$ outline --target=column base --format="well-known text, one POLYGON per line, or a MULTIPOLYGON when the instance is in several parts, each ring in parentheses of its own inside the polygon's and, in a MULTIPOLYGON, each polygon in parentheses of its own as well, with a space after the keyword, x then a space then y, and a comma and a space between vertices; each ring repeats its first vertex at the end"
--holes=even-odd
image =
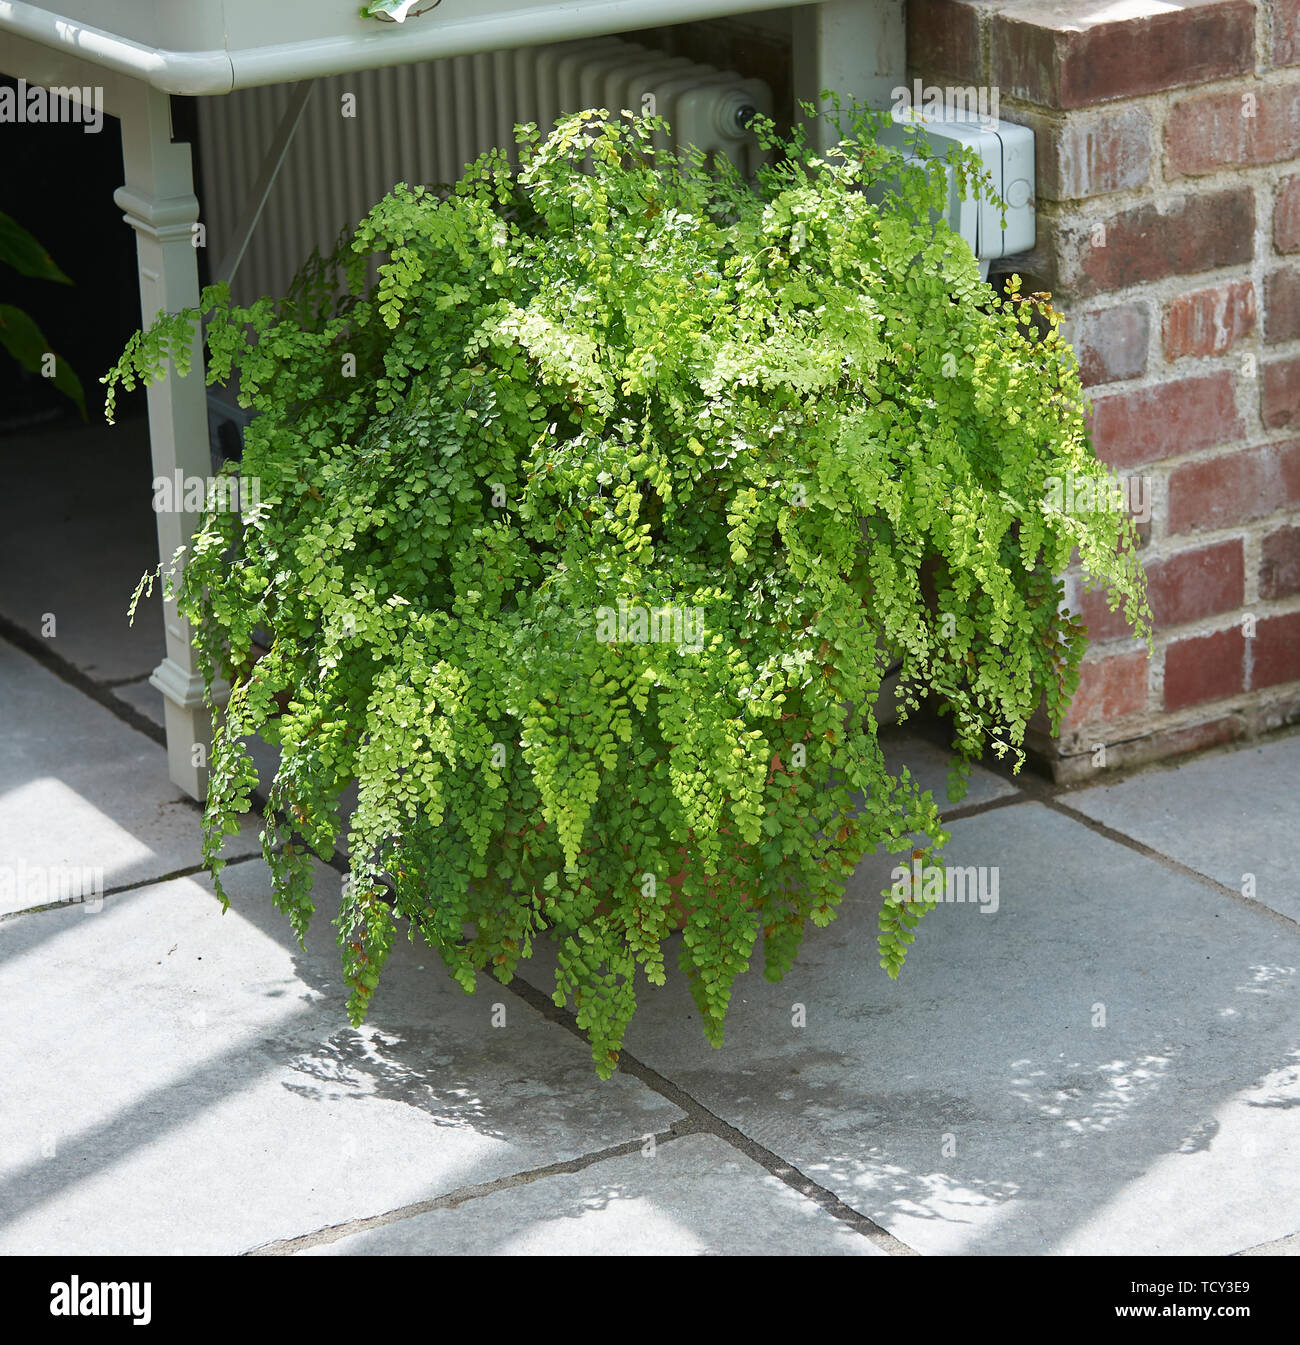
MULTIPOLYGON (((211 713, 204 701, 204 685, 202 677, 196 672, 188 672, 170 658, 165 658, 149 677, 150 684, 163 693, 169 775, 173 783, 195 800, 202 801, 206 795, 211 744, 211 713)), ((214 700, 217 705, 224 704, 230 688, 222 682, 214 687, 214 700)))

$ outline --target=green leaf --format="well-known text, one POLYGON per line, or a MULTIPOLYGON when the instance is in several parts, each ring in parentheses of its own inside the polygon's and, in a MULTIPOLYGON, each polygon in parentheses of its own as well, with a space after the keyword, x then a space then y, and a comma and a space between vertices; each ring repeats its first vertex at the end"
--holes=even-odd
POLYGON ((4 212, 0 212, 0 261, 8 264, 26 276, 45 279, 65 284, 73 284, 68 276, 58 267, 44 247, 26 230, 4 212))
POLYGON ((79 380, 67 361, 52 352, 46 339, 28 315, 12 305, 0 304, 0 345, 25 368, 32 372, 44 374, 47 367, 53 367, 53 373, 48 375, 54 386, 75 402, 84 421, 86 417, 84 393, 79 380))
MULTIPOLYGON (((276 902, 301 940, 318 901, 330 907, 358 1023, 398 934, 424 939, 467 993, 483 970, 505 982, 544 939, 554 943, 555 1004, 571 1008, 601 1078, 613 1071, 642 986, 662 984, 670 935, 709 1042, 721 1046, 730 996, 762 940, 762 975, 776 982, 795 964, 804 935, 835 920, 854 868, 878 850, 936 861, 948 839, 933 797, 887 768, 876 728, 885 671, 898 665, 900 716, 931 700, 953 723, 954 788, 990 744, 1020 766, 1029 722, 1041 702, 1060 721, 1086 645, 1059 578, 1073 554, 1143 636, 1150 632, 1132 525, 1116 512, 1048 507, 1051 479, 1102 475, 1087 438, 1082 383, 1056 314, 1011 278, 996 292, 942 224, 949 184, 942 165, 914 166, 876 138, 870 114, 827 156, 758 124, 772 158, 753 181, 666 151, 657 121, 584 112, 520 134, 519 168, 485 155, 447 193, 397 184, 328 255, 310 260, 287 295, 240 308, 220 286, 136 336, 105 380, 110 418, 116 390, 186 371, 202 319, 211 381, 236 380, 251 412, 239 471, 263 491, 257 508, 208 510, 171 582, 210 695, 232 688, 212 742, 203 860, 215 872, 258 783, 242 744, 254 733, 281 748, 261 840, 276 902), (344 847, 354 860, 346 890, 319 878, 314 858, 344 847)), ((867 940, 888 977, 926 950, 921 921, 934 905, 888 890, 867 940)))

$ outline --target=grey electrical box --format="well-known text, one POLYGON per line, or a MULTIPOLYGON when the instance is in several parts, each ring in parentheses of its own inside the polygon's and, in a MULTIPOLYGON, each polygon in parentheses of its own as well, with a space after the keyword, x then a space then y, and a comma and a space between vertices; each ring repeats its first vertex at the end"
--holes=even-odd
POLYGON ((943 155, 954 142, 973 149, 992 179, 993 190, 1006 202, 1006 227, 1002 223, 1002 209, 993 202, 964 195, 950 170, 949 224, 970 246, 981 263, 1030 250, 1035 242, 1034 136, 1030 128, 958 109, 923 110, 909 107, 892 111, 892 125, 881 134, 883 142, 904 149, 912 138, 909 127, 924 136, 933 155, 943 155))

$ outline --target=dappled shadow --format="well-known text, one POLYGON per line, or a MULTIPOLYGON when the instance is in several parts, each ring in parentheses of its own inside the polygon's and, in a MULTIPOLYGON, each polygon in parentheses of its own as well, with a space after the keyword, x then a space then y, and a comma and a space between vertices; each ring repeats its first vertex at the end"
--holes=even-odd
POLYGON ((470 1081, 476 1053, 447 1051, 447 1039, 434 1031, 410 1028, 394 1031, 365 1027, 337 1032, 289 1062, 294 1073, 312 1081, 284 1080, 283 1087, 309 1100, 360 1101, 375 1098, 403 1103, 426 1113, 435 1125, 475 1129, 481 1133, 501 1135, 488 1124, 487 1108, 470 1081))
POLYGON ((897 983, 875 968, 876 917, 894 858, 871 855, 859 867, 837 920, 825 931, 809 931, 796 966, 778 987, 748 979, 736 988, 722 1051, 700 1050, 698 1018, 678 977, 660 998, 643 1000, 628 1048, 728 1122, 921 1251, 965 1254, 1148 1251, 1219 1253, 1300 1229, 1300 1174, 1294 1165, 1295 1107, 1300 1101, 1300 932, 1035 803, 1020 803, 954 823, 948 863, 1001 866, 1001 909, 987 916, 972 906, 942 905, 925 917, 897 983), (791 1026, 794 1004, 806 1011, 806 1026, 791 1026))
POLYGON ((342 976, 327 907, 339 875, 319 869, 321 907, 303 949, 269 899, 269 878, 259 863, 226 870, 233 905, 224 917, 202 883, 188 881, 111 896, 93 922, 72 909, 21 918, 3 927, 12 957, 0 967, 0 992, 12 997, 27 983, 27 1014, 41 1041, 11 1045, 1 1129, 6 1170, 0 1177, 0 1227, 67 1228, 68 1212, 92 1207, 70 1249, 165 1251, 178 1238, 187 1250, 231 1251, 489 1180, 665 1129, 679 1113, 626 1077, 600 1084, 586 1050, 494 982, 487 996, 469 997, 450 983, 440 964, 417 965, 418 950, 398 944, 365 1027, 346 1026, 342 976), (278 1229, 270 1221, 303 1201, 302 1224, 278 1229), (57 1126, 57 1149, 40 1153, 41 1127, 57 1126), (240 1192, 250 1183, 284 1195, 248 1201, 240 1192), (77 1033, 76 1020, 94 1004, 93 1033, 77 1033), (162 1187, 159 1165, 189 1154, 162 1187), (204 1136, 203 1152, 176 1148, 190 1133, 204 1136), (95 1055, 108 1051, 112 1074, 103 1075, 95 1055))

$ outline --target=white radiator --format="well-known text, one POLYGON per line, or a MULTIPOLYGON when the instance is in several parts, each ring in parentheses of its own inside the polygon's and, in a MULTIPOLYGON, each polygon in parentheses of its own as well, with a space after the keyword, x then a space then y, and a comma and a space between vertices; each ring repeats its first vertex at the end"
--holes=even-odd
MULTIPOLYGON (((547 131, 559 116, 593 107, 662 115, 670 123, 676 148, 688 145, 730 158, 747 176, 755 172, 762 155, 745 125, 752 111, 772 115, 772 96, 765 83, 611 37, 444 59, 318 79, 230 289, 237 303, 280 292, 315 246, 328 252, 343 227, 353 225, 396 183, 454 183, 466 164, 494 145, 513 152, 515 123, 534 122, 547 131)), ((291 85, 271 85, 198 100, 199 148, 203 217, 209 258, 217 264, 228 252, 290 95, 291 85)))

